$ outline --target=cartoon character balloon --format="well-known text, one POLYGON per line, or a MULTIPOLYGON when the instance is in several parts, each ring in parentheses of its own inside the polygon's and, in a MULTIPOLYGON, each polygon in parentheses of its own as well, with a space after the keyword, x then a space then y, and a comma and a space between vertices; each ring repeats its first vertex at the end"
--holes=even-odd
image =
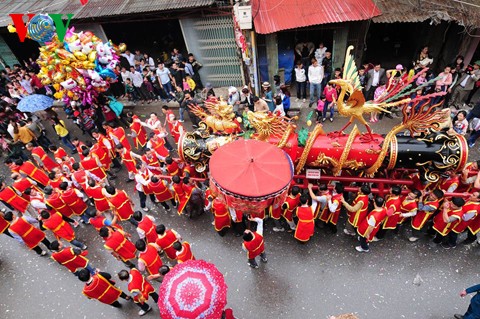
POLYGON ((30 38, 38 42, 43 43, 51 41, 55 33, 55 26, 54 22, 50 16, 40 14, 33 17, 28 24, 27 31, 30 38))

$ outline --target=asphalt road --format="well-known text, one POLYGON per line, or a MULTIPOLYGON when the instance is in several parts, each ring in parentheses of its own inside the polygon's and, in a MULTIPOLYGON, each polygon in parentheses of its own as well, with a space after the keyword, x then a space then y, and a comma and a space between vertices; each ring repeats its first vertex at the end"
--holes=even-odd
MULTIPOLYGON (((161 207, 147 202, 152 209, 151 213, 157 221, 177 230, 189 242, 196 257, 215 263, 224 276, 228 287, 228 306, 233 308, 236 318, 326 318, 330 315, 351 312, 356 313, 360 318, 377 319, 386 318, 429 319, 452 318, 454 313, 462 313, 467 309, 469 297, 462 299, 457 294, 464 288, 480 282, 478 270, 479 247, 476 243, 470 246, 459 245, 456 249, 447 250, 435 245, 426 237, 414 243, 408 242, 406 231, 371 245, 370 253, 358 253, 354 248, 357 243, 355 239, 343 234, 344 217, 340 222, 339 232, 334 235, 317 228, 314 238, 305 245, 297 243, 289 233, 273 233, 271 220, 266 222, 265 238, 268 263, 255 270, 246 265, 246 255, 241 248, 241 239, 229 233, 223 238, 218 236, 211 225, 212 217, 204 215, 194 220, 172 213, 165 213, 161 207)), ((0 236, 0 319, 17 319, 26 318, 47 319, 66 318, 73 319, 136 318, 139 309, 132 303, 124 302, 123 309, 117 309, 86 298, 81 293, 83 284, 72 274, 49 258, 38 256, 7 236, 0 236)), ((90 261, 96 267, 115 275, 124 266, 103 249, 102 241, 92 227, 83 225, 77 230, 78 238, 87 243, 90 261)), ((127 173, 124 168, 115 182, 116 186, 128 190, 138 204, 138 198, 134 192, 134 185, 123 183, 127 173)), ((398 118, 393 120, 387 119, 373 125, 373 131, 385 133, 398 122, 398 118)), ((136 114, 146 114, 153 110, 161 113, 159 104, 136 106, 136 114)), ((335 123, 325 122, 326 130, 338 129, 346 122, 345 118, 336 118, 335 123)), ((144 318, 158 318, 160 312, 156 309, 144 318)), ((128 222, 124 227, 137 238, 133 228, 128 222)), ((303 119, 309 110, 305 104, 301 114, 303 119)), ((473 150, 469 158, 478 158, 478 150, 473 150)), ((0 163, 2 175, 8 173, 0 163)), ((126 285, 119 283, 120 287, 126 290, 126 285)))

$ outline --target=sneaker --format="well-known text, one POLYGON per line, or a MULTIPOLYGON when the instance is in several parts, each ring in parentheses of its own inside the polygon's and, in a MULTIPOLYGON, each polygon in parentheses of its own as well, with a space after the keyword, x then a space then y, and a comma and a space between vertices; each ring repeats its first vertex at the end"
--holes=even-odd
POLYGON ((323 117, 322 122, 325 122, 326 120, 326 118, 324 118, 323 117))
POLYGON ((299 101, 298 97, 295 101, 295 102, 299 102, 299 101))
POLYGON ((330 122, 333 122, 333 118, 330 118, 330 122))
POLYGON ((43 249, 40 255, 40 256, 44 256, 48 253, 45 251, 43 249))
POLYGON ((366 249, 364 249, 360 246, 356 246, 355 249, 359 252, 364 252, 368 253, 369 251, 369 249, 364 250, 366 249))
POLYGON ((283 232, 285 230, 282 226, 281 228, 274 227, 273 230, 275 232, 283 232))
POLYGON ((306 101, 306 99, 304 99, 303 98, 302 103, 305 103, 306 101))
POLYGON ((184 120, 179 120, 180 123, 184 123, 184 120))
POLYGON ((143 309, 138 312, 139 316, 143 316, 144 315, 152 310, 152 307, 149 307, 146 311, 144 310, 143 309))
POLYGON ((464 319, 464 316, 460 314, 454 314, 454 318, 457 319, 464 319))
POLYGON ((142 208, 143 211, 147 212, 150 210, 146 207, 142 208))
POLYGON ((372 242, 377 242, 381 240, 379 239, 378 239, 375 235, 372 240, 372 242))
POLYGON ((171 208, 169 207, 167 208, 165 208, 166 213, 167 212, 170 212, 171 210, 171 208))
POLYGON ((462 243, 464 245, 469 245, 476 241, 475 239, 467 239, 469 238, 465 239, 462 243))
POLYGON ((88 246, 87 245, 83 245, 81 249, 83 250, 87 250, 88 248, 88 246))
POLYGON ((261 258, 261 260, 263 263, 267 263, 268 259, 266 258, 261 258))
POLYGON ((415 242, 420 239, 417 237, 412 236, 407 239, 411 242, 415 242))
POLYGON ((258 265, 249 263, 248 261, 247 264, 252 268, 257 269, 260 267, 258 265))
POLYGON ((352 232, 345 228, 344 231, 345 234, 351 236, 355 236, 356 234, 352 232))
POLYGON ((175 209, 176 208, 178 207, 178 204, 176 203, 172 205, 175 209))
POLYGON ((79 224, 78 221, 74 221, 73 225, 75 229, 76 228, 80 225, 79 224))
POLYGON ((475 143, 469 143, 468 146, 469 148, 473 148, 475 145, 475 143))

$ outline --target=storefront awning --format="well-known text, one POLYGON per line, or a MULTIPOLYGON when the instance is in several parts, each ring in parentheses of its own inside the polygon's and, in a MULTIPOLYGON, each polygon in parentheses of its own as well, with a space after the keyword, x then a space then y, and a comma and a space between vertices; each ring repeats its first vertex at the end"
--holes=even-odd
POLYGON ((262 34, 266 34, 273 33, 278 31, 315 25, 351 21, 366 20, 381 14, 381 12, 371 0, 269 0, 252 0, 252 14, 254 21, 255 32, 262 34))

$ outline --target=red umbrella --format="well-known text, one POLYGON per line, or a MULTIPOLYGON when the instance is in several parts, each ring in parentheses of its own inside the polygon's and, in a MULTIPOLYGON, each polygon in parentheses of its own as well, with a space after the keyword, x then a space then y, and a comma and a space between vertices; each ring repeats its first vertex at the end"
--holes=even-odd
POLYGON ((210 160, 211 187, 215 193, 231 207, 247 213, 258 213, 272 204, 275 199, 285 197, 293 177, 293 165, 291 159, 284 151, 269 143, 255 140, 240 139, 222 146, 214 152, 210 160))
POLYGON ((227 287, 224 280, 223 274, 217 269, 215 265, 202 260, 189 260, 189 261, 176 265, 164 278, 159 291, 159 308, 162 319, 192 319, 196 318, 211 319, 217 319, 221 318, 223 310, 227 302, 227 287))

